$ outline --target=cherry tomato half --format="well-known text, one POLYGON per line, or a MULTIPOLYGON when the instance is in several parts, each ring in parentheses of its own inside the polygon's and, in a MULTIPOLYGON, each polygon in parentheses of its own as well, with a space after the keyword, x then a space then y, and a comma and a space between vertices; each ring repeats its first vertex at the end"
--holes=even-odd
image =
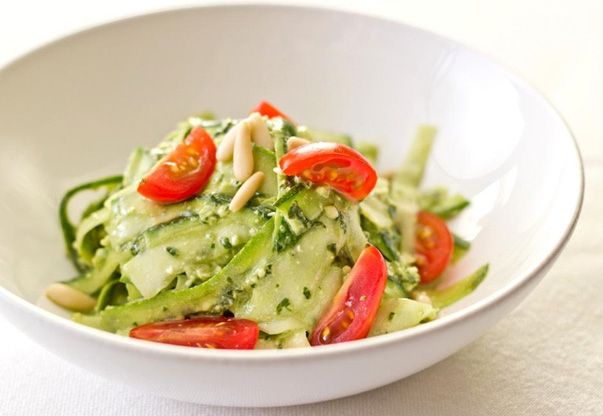
POLYGON ((201 348, 226 349, 253 349, 257 342, 259 334, 259 328, 256 322, 244 319, 220 317, 204 317, 200 318, 152 323, 133 328, 129 333, 130 337, 145 340, 162 343, 201 348))
POLYGON ((426 283, 431 281, 441 275, 450 262, 453 251, 454 240, 445 222, 441 218, 434 214, 424 211, 420 211, 417 216, 417 223, 415 233, 415 250, 417 259, 416 264, 418 268, 422 283, 426 283))
POLYGON ((385 261, 379 250, 369 245, 364 249, 346 280, 335 296, 333 302, 317 323, 310 341, 311 345, 316 346, 356 340, 366 337, 376 316, 383 295, 387 277, 387 269, 385 261))
POLYGON ((327 184, 342 193, 356 200, 364 199, 374 187, 377 181, 377 175, 370 163, 359 153, 353 149, 343 144, 327 142, 318 142, 304 145, 293 149, 281 158, 279 164, 284 174, 298 176, 311 182, 327 184))
POLYGON ((214 170, 216 162, 216 147, 208 133, 202 127, 195 127, 184 141, 176 147, 174 151, 167 156, 145 177, 141 181, 137 189, 140 194, 158 203, 173 203, 185 200, 201 191, 208 181, 214 170))
POLYGON ((281 117, 291 122, 293 122, 289 117, 284 114, 279 110, 268 102, 266 101, 261 101, 257 107, 253 109, 250 113, 258 112, 263 116, 270 118, 281 117))

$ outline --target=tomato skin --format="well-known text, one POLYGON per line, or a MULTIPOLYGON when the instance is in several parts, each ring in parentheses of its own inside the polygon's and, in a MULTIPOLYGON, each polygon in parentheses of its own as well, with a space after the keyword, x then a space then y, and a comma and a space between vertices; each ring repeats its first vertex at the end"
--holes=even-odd
POLYGON ((298 176, 311 182, 328 184, 335 189, 353 199, 358 200, 364 199, 373 189, 377 181, 377 175, 370 163, 357 151, 343 144, 327 142, 318 142, 300 146, 290 151, 281 158, 279 164, 284 174, 298 176))
POLYGON ((220 317, 202 317, 199 318, 151 323, 133 328, 129 333, 130 337, 149 341, 190 347, 220 349, 253 349, 257 342, 259 334, 259 328, 256 322, 244 319, 220 317))
POLYGON ((175 150, 163 159, 140 183, 137 190, 140 194, 156 202, 166 204, 179 202, 187 199, 201 191, 207 183, 215 168, 216 160, 216 148, 211 136, 201 127, 195 127, 183 142, 177 146, 175 150))
POLYGON ((387 267, 381 252, 373 246, 368 245, 361 254, 346 280, 335 296, 331 305, 319 320, 313 332, 310 342, 312 346, 317 346, 350 341, 365 338, 371 327, 377 313, 384 291, 387 278, 387 267))
POLYGON ((417 225, 415 235, 415 250, 417 258, 416 264, 418 268, 421 279, 421 283, 426 283, 431 281, 441 275, 450 262, 452 257, 454 242, 453 238, 444 220, 434 214, 424 211, 420 211, 417 215, 417 225))
POLYGON ((256 108, 253 109, 250 113, 258 112, 260 114, 269 118, 281 117, 291 122, 293 122, 289 117, 284 114, 279 110, 268 102, 266 101, 261 101, 256 108))

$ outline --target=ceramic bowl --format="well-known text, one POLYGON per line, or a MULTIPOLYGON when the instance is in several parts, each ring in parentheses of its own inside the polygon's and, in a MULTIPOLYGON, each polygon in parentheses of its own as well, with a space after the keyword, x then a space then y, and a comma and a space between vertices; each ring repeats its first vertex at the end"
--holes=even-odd
POLYGON ((533 289, 559 255, 577 220, 584 190, 580 156, 570 132, 558 114, 533 88, 498 64, 450 40, 393 21, 321 8, 247 5, 191 8, 145 15, 92 28, 44 46, 0 70, 0 196, 0 311, 29 337, 60 357, 116 382, 126 384, 152 394, 199 403, 236 406, 274 406, 316 402, 358 393, 396 381, 442 360, 476 339, 516 306, 533 289), (57 217, 57 203, 67 187, 103 174, 121 172, 130 150, 137 145, 152 146, 183 116, 210 108, 220 116, 242 116, 261 99, 268 99, 306 125, 346 132, 381 146, 380 170, 398 167, 419 122, 437 124, 439 133, 426 174, 426 185, 443 184, 470 197, 472 204, 452 225, 453 230, 472 242, 472 250, 445 277, 452 282, 489 261, 490 275, 474 293, 444 311, 438 320, 399 333, 314 349, 247 351, 214 351, 164 345, 125 338, 75 324, 43 303, 44 287, 74 274, 64 255, 57 217))

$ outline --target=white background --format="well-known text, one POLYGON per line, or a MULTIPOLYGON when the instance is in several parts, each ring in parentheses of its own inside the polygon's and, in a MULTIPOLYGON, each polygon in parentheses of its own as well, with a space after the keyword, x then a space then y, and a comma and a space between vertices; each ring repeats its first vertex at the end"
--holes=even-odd
MULTIPOLYGON (((133 390, 110 383, 58 359, 30 341, 0 316, 0 416, 60 415, 145 416, 170 415, 433 415, 603 415, 603 217, 599 214, 603 206, 603 16, 603 2, 595 0, 509 0, 501 1, 457 0, 351 1, 306 1, 391 17, 454 38, 479 50, 517 71, 544 93, 562 113, 577 137, 586 165, 587 192, 582 216, 573 238, 556 265, 530 297, 516 310, 475 343, 437 365, 405 380, 377 390, 349 398, 315 405, 274 409, 228 409, 187 404, 147 396, 133 390)), ((108 0, 95 2, 80 0, 0 0, 0 65, 44 42, 90 25, 141 12, 194 3, 163 0, 108 0)))

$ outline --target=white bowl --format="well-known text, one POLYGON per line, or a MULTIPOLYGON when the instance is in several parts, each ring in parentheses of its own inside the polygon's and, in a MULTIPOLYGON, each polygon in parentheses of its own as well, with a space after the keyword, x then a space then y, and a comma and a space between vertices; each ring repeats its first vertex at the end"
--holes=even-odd
POLYGON ((105 377, 157 395, 199 403, 238 406, 270 406, 300 404, 332 399, 369 390, 408 376, 447 357, 473 341, 518 304, 542 278, 561 251, 576 222, 582 201, 583 177, 579 153, 567 127, 552 107, 523 81, 486 58, 451 41, 402 24, 366 16, 315 8, 274 6, 225 6, 196 8, 151 14, 90 29, 49 44, 0 70, 0 168, 2 173, 0 215, 0 311, 27 335, 53 353, 105 377), (65 258, 57 220, 57 202, 66 187, 102 174, 120 172, 131 149, 137 145, 153 146, 182 116, 209 108, 222 116, 243 115, 260 99, 269 99, 300 122, 372 139, 382 147, 381 169, 397 167, 418 123, 433 122, 441 128, 425 180, 429 184, 444 184, 469 196, 473 202, 452 227, 474 243, 470 252, 447 276, 453 280, 490 261, 491 273, 475 292, 447 310, 436 321, 398 333, 355 342, 312 349, 256 351, 213 351, 163 345, 125 338, 84 327, 37 306, 48 283, 74 275, 65 258))

